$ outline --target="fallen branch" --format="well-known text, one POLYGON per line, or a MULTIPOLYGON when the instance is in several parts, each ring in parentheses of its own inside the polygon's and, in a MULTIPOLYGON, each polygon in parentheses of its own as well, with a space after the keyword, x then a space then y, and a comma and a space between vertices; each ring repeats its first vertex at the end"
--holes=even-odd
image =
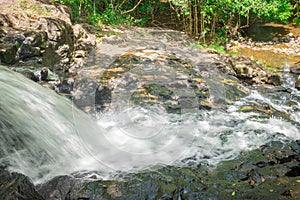
POLYGON ((143 0, 140 0, 133 8, 124 12, 125 13, 133 12, 139 5, 142 1, 143 0))

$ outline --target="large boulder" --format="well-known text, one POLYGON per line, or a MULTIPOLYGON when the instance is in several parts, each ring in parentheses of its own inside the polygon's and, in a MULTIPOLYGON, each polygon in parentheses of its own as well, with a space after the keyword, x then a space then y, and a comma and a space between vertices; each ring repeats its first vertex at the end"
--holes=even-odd
POLYGON ((71 85, 66 85, 67 81, 83 64, 84 59, 96 44, 96 37, 90 33, 90 29, 88 25, 73 25, 71 22, 69 9, 65 6, 48 0, 42 1, 35 0, 31 1, 12 0, 6 1, 1 5, 0 10, 0 63, 10 66, 16 71, 23 72, 34 81, 44 81, 48 82, 47 84, 41 83, 45 85, 51 84, 50 88, 54 88, 59 92, 65 92, 69 93, 71 85), (58 79, 52 80, 53 78, 45 77, 41 79, 41 75, 43 67, 47 67, 50 72, 55 74, 58 79))
POLYGON ((267 70, 266 69, 263 65, 247 57, 241 56, 237 56, 239 57, 228 57, 227 56, 226 61, 231 67, 235 73, 235 76, 241 80, 249 84, 255 84, 262 85, 266 84, 273 85, 277 86, 281 84, 281 78, 279 75, 267 70))
POLYGON ((2 58, 1 61, 7 64, 11 64, 18 61, 25 61, 33 57, 39 57, 43 58, 42 63, 50 66, 59 63, 61 60, 63 64, 69 63, 73 55, 74 50, 83 50, 88 51, 95 46, 96 42, 95 36, 85 29, 86 26, 78 25, 73 26, 71 22, 69 9, 65 6, 49 1, 23 1, 15 0, 4 2, 0 9, 0 46, 16 45, 17 53, 11 54, 15 58, 10 62, 2 58))
POLYGON ((296 74, 300 74, 300 62, 297 63, 290 67, 290 72, 296 74))
POLYGON ((122 102, 132 103, 136 105, 146 106, 156 104, 162 106, 167 112, 178 113, 201 109, 210 109, 221 108, 243 97, 248 94, 249 90, 240 84, 238 80, 233 76, 229 76, 219 71, 212 70, 215 63, 200 62, 196 65, 191 61, 161 50, 143 49, 145 50, 128 51, 119 56, 116 56, 114 61, 108 65, 106 69, 101 70, 85 70, 84 73, 79 74, 78 78, 74 85, 73 98, 73 102, 78 106, 85 109, 88 107, 92 108, 101 109, 118 106, 122 102))

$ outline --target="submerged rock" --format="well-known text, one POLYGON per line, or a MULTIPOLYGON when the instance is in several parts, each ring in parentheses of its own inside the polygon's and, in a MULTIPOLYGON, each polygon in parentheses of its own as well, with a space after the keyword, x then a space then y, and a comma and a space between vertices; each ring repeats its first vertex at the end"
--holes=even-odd
POLYGON ((191 200, 195 199, 230 199, 234 198, 241 199, 296 199, 300 198, 299 181, 300 183, 300 141, 287 141, 284 142, 274 141, 248 152, 242 152, 237 159, 220 162, 216 167, 206 165, 205 163, 199 163, 198 166, 190 167, 157 166, 134 173, 125 173, 114 180, 94 180, 95 176, 89 176, 89 178, 84 178, 80 175, 66 176, 59 176, 52 179, 35 187, 27 176, 17 173, 11 173, 2 169, 0 173, 1 180, 0 191, 0 196, 2 200, 15 199, 30 199, 35 200, 50 199, 108 199, 133 199, 187 199, 191 200))
POLYGON ((54 199, 54 197, 61 199, 125 199, 185 199, 194 200, 203 199, 230 199, 234 198, 241 199, 296 199, 300 198, 299 182, 300 176, 299 168, 300 160, 300 141, 286 141, 286 143, 275 141, 262 146, 258 149, 247 152, 242 152, 239 157, 233 160, 221 162, 217 167, 208 166, 204 163, 199 163, 198 167, 189 167, 157 166, 140 172, 129 174, 124 174, 116 180, 100 180, 94 181, 91 179, 85 181, 67 176, 57 177, 42 185, 38 191, 47 199, 54 199))

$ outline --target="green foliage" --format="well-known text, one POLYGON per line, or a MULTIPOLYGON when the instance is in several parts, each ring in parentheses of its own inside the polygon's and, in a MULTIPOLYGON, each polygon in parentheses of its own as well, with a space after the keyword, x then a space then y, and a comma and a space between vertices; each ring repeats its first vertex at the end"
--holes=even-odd
POLYGON ((295 25, 299 27, 300 25, 300 18, 296 17, 293 19, 293 21, 295 24, 295 25))
POLYGON ((249 26, 255 19, 259 18, 270 21, 275 21, 285 23, 287 23, 292 14, 293 7, 289 0, 212 0, 169 0, 177 9, 178 15, 186 22, 185 27, 187 32, 197 38, 206 43, 207 41, 212 42, 217 35, 222 37, 233 36, 237 34, 239 29, 249 26))
MULTIPOLYGON (((226 42, 226 38, 236 36, 242 29, 251 25, 255 20, 260 19, 284 23, 288 23, 294 13, 294 22, 299 25, 300 23, 299 1, 291 0, 200 0, 101 0, 53 0, 69 6, 72 11, 72 16, 73 20, 78 21, 86 20, 94 24, 102 23, 108 25, 137 25, 142 26, 151 22, 156 18, 167 16, 166 13, 175 12, 178 19, 182 23, 182 29, 189 34, 203 43, 208 44, 214 43, 218 45, 222 44, 226 42)), ((25 2, 28 0, 21 0, 25 2)))
POLYGON ((55 0, 55 1, 69 6, 72 12, 72 17, 73 21, 87 21, 95 25, 96 25, 100 22, 107 25, 116 25, 120 24, 125 25, 130 25, 133 20, 130 14, 124 13, 123 6, 127 7, 126 6, 128 1, 125 0, 121 1, 103 0, 105 1, 87 0, 55 0))
POLYGON ((224 47, 220 44, 214 43, 212 43, 208 45, 201 42, 199 42, 191 44, 191 46, 201 49, 212 49, 219 53, 227 53, 227 52, 224 47))
POLYGON ((88 16, 89 21, 93 23, 93 24, 97 24, 100 21, 105 24, 108 25, 120 25, 120 24, 129 26, 131 25, 133 20, 131 16, 129 15, 121 15, 115 11, 111 9, 108 8, 99 14, 94 14, 90 16, 88 16))

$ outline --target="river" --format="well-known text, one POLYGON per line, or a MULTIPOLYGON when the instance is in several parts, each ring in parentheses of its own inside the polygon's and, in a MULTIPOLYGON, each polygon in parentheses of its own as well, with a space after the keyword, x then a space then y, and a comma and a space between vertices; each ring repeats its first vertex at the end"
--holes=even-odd
MULTIPOLYGON (((206 163, 213 167, 222 161, 235 159, 241 152, 255 149, 271 141, 283 141, 300 139, 299 122, 300 117, 299 92, 293 87, 294 77, 289 74, 289 64, 285 63, 283 89, 262 87, 255 88, 251 87, 248 93, 228 103, 225 94, 235 90, 226 88, 219 80, 218 76, 208 76, 203 78, 210 89, 211 100, 217 102, 221 99, 221 103, 215 103, 216 107, 209 109, 195 109, 193 102, 194 94, 190 87, 179 89, 185 83, 173 90, 177 99, 181 97, 192 97, 192 103, 184 104, 179 113, 166 110, 165 104, 155 103, 137 104, 132 101, 133 92, 127 88, 128 85, 136 90, 142 89, 137 86, 133 86, 127 79, 135 75, 123 74, 126 79, 119 79, 112 102, 113 106, 108 109, 98 111, 91 116, 77 108, 70 100, 55 93, 2 66, 0 68, 0 118, 1 142, 0 163, 11 170, 20 172, 32 178, 35 183, 41 183, 58 175, 67 174, 83 171, 98 171, 101 178, 111 178, 118 174, 126 172, 136 172, 155 165, 166 165, 195 167, 200 163, 206 163)), ((157 70, 157 63, 162 61, 160 56, 167 59, 161 50, 153 49, 149 51, 137 51, 137 55, 142 57, 146 55, 156 61, 154 66, 145 59, 138 63, 139 68, 131 69, 130 73, 140 74, 140 69, 144 69, 143 76, 152 78, 143 80, 151 84, 158 83, 170 89, 170 78, 181 77, 184 81, 185 71, 166 67, 160 63, 161 70, 157 70)), ((99 61, 90 62, 80 73, 89 78, 100 70, 94 67, 99 61)), ((191 51, 189 46, 185 52, 184 47, 177 51, 171 50, 179 57, 191 51)), ((120 56, 129 49, 118 49, 120 56)), ((166 97, 162 95, 168 104, 171 97, 166 97)), ((110 50, 99 48, 102 53, 110 50)), ((154 90, 161 92, 161 87, 154 90)), ((198 55, 195 51, 193 59, 198 55)), ((182 65, 189 66, 184 61, 182 65)), ((113 56, 108 59, 117 59, 113 56)), ((199 79, 194 78, 201 84, 199 79)), ((137 84, 140 80, 135 80, 137 84)))

